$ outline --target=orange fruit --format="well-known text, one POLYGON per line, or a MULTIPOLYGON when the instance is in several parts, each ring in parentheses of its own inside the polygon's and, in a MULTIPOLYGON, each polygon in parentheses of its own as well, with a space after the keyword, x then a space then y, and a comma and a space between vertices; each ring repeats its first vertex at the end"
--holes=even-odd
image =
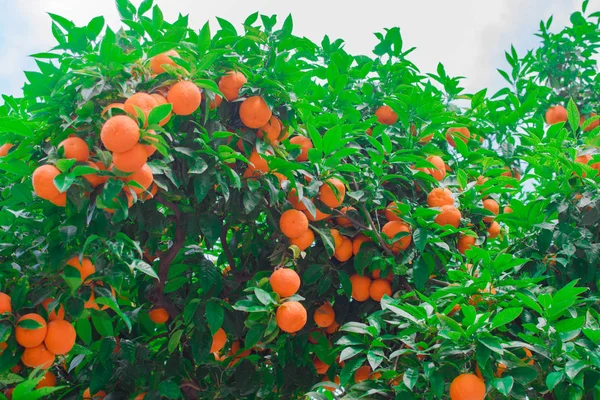
POLYGON ((300 237, 296 238, 289 239, 290 245, 295 245, 301 250, 299 251, 303 251, 310 247, 314 241, 314 235, 313 231, 309 228, 300 237))
MULTIPOLYGON (((336 222, 339 226, 344 227, 350 227, 353 225, 351 220, 350 219, 346 217, 341 216, 336 218, 336 222)), ((345 206, 340 209, 340 213, 344 215, 349 211, 351 210, 355 211, 357 210, 353 207, 349 206, 345 206)))
POLYGON ((457 243, 457 248, 460 253, 464 255, 466 251, 472 247, 475 247, 476 239, 474 236, 461 235, 458 240, 457 243))
POLYGON ((321 375, 326 374, 327 370, 329 369, 329 365, 322 361, 317 357, 315 357, 313 361, 314 366, 318 374, 321 375))
POLYGON ((84 392, 83 395, 83 400, 101 400, 105 398, 107 394, 103 391, 100 391, 96 393, 92 396, 88 387, 84 392))
POLYGON ((461 310, 461 306, 459 304, 455 304, 452 309, 448 312, 448 316, 450 316, 450 317, 457 313, 457 312, 461 310))
POLYGON ((25 349, 21 357, 21 360, 25 366, 32 368, 42 367, 43 369, 47 369, 51 367, 55 360, 55 355, 45 348, 44 344, 40 344, 34 347, 30 347, 25 349))
POLYGON ((533 355, 531 351, 527 348, 523 347, 523 350, 526 356, 526 357, 521 360, 527 363, 527 364, 531 366, 534 365, 534 360, 532 359, 533 355))
POLYGON ((325 332, 330 335, 335 333, 338 329, 339 328, 339 324, 334 320, 330 326, 326 327, 325 332))
MULTIPOLYGON (((158 149, 152 144, 144 144, 140 143, 139 145, 143 147, 146 153, 146 156, 149 157, 153 155, 156 151, 158 149)), ((146 142, 155 143, 159 142, 158 141, 154 136, 158 134, 153 130, 148 130, 146 135, 143 140, 146 142)), ((113 160, 114 162, 114 157, 113 160)))
POLYGON ((507 206, 505 206, 503 210, 503 213, 512 213, 513 211, 511 207, 507 206))
POLYGON ((55 374, 50 371, 46 371, 46 372, 42 378, 38 383, 35 388, 38 389, 46 387, 52 387, 56 386, 56 378, 55 374))
MULTIPOLYGON (((141 185, 143 189, 129 185, 126 187, 128 188, 138 195, 142 193, 150 187, 153 182, 153 176, 152 171, 148 165, 149 164, 144 164, 141 168, 125 178, 125 181, 130 182, 134 181, 141 185)), ((127 192, 126 193, 128 197, 132 196, 127 192)))
POLYGON ((389 125, 396 123, 398 119, 398 115, 392 110, 392 108, 386 105, 382 105, 376 110, 375 114, 379 123, 389 125))
POLYGON ((84 302, 84 308, 87 309, 91 309, 100 310, 100 308, 96 302, 95 301, 95 295, 93 291, 92 291, 88 300, 84 302))
POLYGON ((304 161, 308 161, 308 151, 314 147, 312 141, 308 138, 304 136, 295 136, 290 139, 291 144, 300 146, 301 152, 296 158, 296 161, 302 162, 304 161))
POLYGON ((276 315, 276 320, 279 328, 283 331, 289 333, 294 333, 299 331, 305 326, 307 319, 307 314, 306 310, 302 304, 295 301, 286 302, 277 308, 276 315))
POLYGON ((189 115, 196 111, 199 107, 201 102, 201 91, 193 82, 187 81, 180 81, 172 86, 169 90, 167 96, 168 102, 172 104, 172 110, 174 114, 184 116, 189 115))
POLYGON ((4 391, 4 394, 8 400, 13 400, 13 397, 12 397, 14 390, 14 388, 9 388, 4 391))
MULTIPOLYGON (((335 388, 337 387, 324 385, 323 388, 331 392, 333 392, 337 389, 335 388)), ((339 376, 335 376, 333 382, 339 386, 340 382, 340 378, 339 376)), ((322 382, 329 382, 329 378, 326 376, 324 376, 322 380, 322 382)))
POLYGON ((338 261, 343 262, 347 261, 352 257, 353 253, 353 246, 352 242, 348 237, 342 236, 342 240, 339 246, 336 246, 334 256, 338 261))
POLYGON ((261 96, 253 96, 244 100, 241 105, 239 111, 239 115, 242 122, 246 127, 254 129, 260 128, 268 123, 272 115, 272 113, 267 104, 261 96))
POLYGON ((304 210, 303 212, 306 216, 310 222, 320 221, 326 219, 331 216, 328 214, 324 213, 317 208, 316 209, 316 214, 314 217, 308 210, 304 210))
POLYGON ((370 366, 367 365, 359 367, 355 372, 354 377, 355 384, 365 380, 369 379, 371 372, 372 371, 370 366))
POLYGON ((288 200, 296 210, 300 210, 301 211, 308 209, 307 208, 304 203, 300 200, 297 194, 297 190, 294 188, 292 188, 289 193, 287 198, 288 200))
MULTIPOLYGON (((486 199, 484 200, 483 201, 483 207, 493 213, 494 215, 498 215, 499 211, 499 206, 497 202, 495 200, 491 199, 486 199)), ((489 223, 493 221, 494 217, 484 217, 482 221, 487 222, 489 223)))
POLYGON ((568 120, 567 111, 565 107, 560 105, 556 106, 552 106, 546 111, 545 116, 545 122, 549 125, 558 124, 556 123, 565 122, 568 120))
POLYGON ((156 74, 160 74, 166 72, 162 65, 169 65, 177 68, 177 64, 172 60, 171 56, 178 58, 181 58, 178 53, 174 50, 170 50, 166 52, 159 54, 155 56, 150 59, 150 67, 152 71, 156 74))
POLYGON ((96 272, 95 267, 92 263, 90 259, 86 257, 83 258, 81 264, 79 261, 79 256, 74 256, 67 261, 66 264, 75 268, 80 272, 81 277, 82 281, 85 281, 87 277, 91 275, 96 272))
POLYGON ((410 227, 405 223, 401 221, 388 221, 382 228, 382 233, 390 239, 394 238, 397 233, 402 232, 408 232, 409 234, 399 239, 392 244, 392 253, 397 254, 401 251, 406 249, 411 244, 412 240, 410 227))
POLYGON ((57 206, 64 207, 66 206, 67 194, 68 193, 61 193, 56 197, 49 199, 50 202, 57 206))
POLYGON ((9 143, 7 143, 0 146, 0 157, 3 157, 7 155, 9 151, 14 145, 9 143))
MULTIPOLYGON (((157 106, 161 105, 168 104, 168 100, 162 95, 157 93, 150 94, 150 95, 155 101, 157 106)), ((159 126, 163 126, 167 124, 169 121, 171 117, 172 113, 169 113, 163 120, 159 121, 158 124, 159 126)))
POLYGON ((276 116, 272 116, 268 122, 268 123, 261 127, 257 130, 256 134, 258 138, 262 139, 266 136, 268 142, 271 143, 277 141, 281 133, 282 127, 283 127, 281 122, 276 116))
POLYGON ((239 97, 239 91, 242 87, 247 81, 246 77, 242 73, 238 71, 228 71, 226 75, 220 78, 218 85, 219 89, 224 96, 227 101, 233 101, 239 97))
POLYGON ((107 120, 102 127, 101 132, 101 140, 105 148, 114 152, 124 152, 129 150, 138 143, 140 136, 140 130, 138 125, 131 117, 124 115, 117 115, 107 120))
POLYGON ((120 103, 112 103, 110 104, 109 104, 103 109, 101 113, 101 117, 104 118, 105 114, 110 110, 114 108, 122 110, 124 110, 124 104, 120 103))
POLYGON ((392 294, 392 289, 391 285, 389 281, 385 279, 376 279, 371 282, 369 289, 369 294, 372 299, 378 302, 380 302, 385 293, 390 297, 392 294))
POLYGON ((431 163, 435 166, 435 168, 431 168, 429 169, 429 173, 438 181, 439 181, 443 180, 446 175, 446 171, 445 164, 442 158, 438 156, 429 156, 431 157, 427 157, 427 161, 431 163))
POLYGON ((0 314, 8 313, 12 313, 11 299, 10 296, 2 292, 0 292, 0 314))
POLYGON ((330 233, 333 239, 334 243, 334 249, 335 249, 339 248, 342 244, 343 240, 343 236, 340 234, 339 230, 335 229, 330 229, 330 233))
MULTIPOLYGON (((92 173, 90 174, 82 175, 82 177, 88 181, 94 188, 104 183, 108 180, 108 177, 100 176, 92 173)), ((88 161, 87 164, 91 167, 97 170, 101 170, 100 169, 97 164, 91 161, 88 161)))
POLYGON ((166 323, 169 318, 169 315, 167 311, 163 308, 155 308, 149 312, 149 316, 152 321, 156 324, 162 324, 166 323))
POLYGON ((144 400, 146 395, 146 392, 142 393, 141 393, 137 395, 134 399, 135 400, 144 400))
POLYGON ((47 326, 46 321, 38 314, 34 313, 30 313, 22 316, 17 322, 15 329, 16 340, 18 344, 24 347, 29 348, 35 347, 41 344, 46 336, 47 332, 47 326), (20 323, 26 321, 34 321, 41 325, 35 328, 28 328, 20 326, 20 323))
POLYGON ((583 164, 588 164, 591 159, 592 159, 591 155, 587 154, 586 155, 582 155, 578 156, 575 158, 575 162, 583 164))
MULTIPOLYGON (((48 321, 61 320, 63 320, 65 315, 65 310, 63 306, 59 304, 53 311, 48 314, 48 321)), ((48 313, 48 308, 50 303, 51 303, 56 300, 52 298, 48 298, 43 301, 42 302, 41 304, 48 313)))
POLYGON ((335 313, 333 308, 329 302, 326 302, 315 310, 313 317, 315 324, 321 328, 325 328, 331 325, 335 320, 335 313))
POLYGON ((323 182, 323 183, 319 189, 319 199, 326 205, 331 208, 335 208, 340 206, 344 200, 346 191, 345 186, 343 182, 336 178, 330 178, 323 182))
POLYGON ((51 352, 57 355, 64 355, 71 351, 76 341, 76 332, 72 324, 64 320, 56 320, 48 322, 47 333, 44 342, 47 349, 51 352))
POLYGON ((452 193, 449 189, 445 188, 436 188, 431 191, 427 197, 427 203, 429 207, 441 207, 445 205, 451 206, 454 204, 454 200, 452 197, 452 193))
POLYGON ((488 235, 489 239, 493 239, 497 237, 499 235, 500 231, 500 226, 496 221, 492 221, 489 226, 487 230, 488 235))
POLYGON ((441 226, 450 225, 456 228, 460 225, 461 214, 459 210, 455 207, 451 205, 443 205, 440 209, 440 214, 436 215, 435 222, 441 226))
POLYGON ((269 281, 274 292, 278 294, 282 297, 288 297, 294 295, 299 289, 301 284, 301 280, 297 272, 289 268, 281 268, 274 271, 271 275, 269 281))
POLYGON ((450 396, 451 400, 484 400, 486 393, 486 387, 484 382, 474 374, 461 374, 453 380, 450 386, 450 396))
POLYGON ((305 233, 308 228, 308 220, 306 215, 300 211, 293 209, 284 212, 281 216, 279 221, 281 230, 284 235, 289 238, 297 238, 301 236, 305 233))
POLYGON ((138 143, 129 150, 121 153, 113 152, 113 161, 114 167, 123 172, 133 172, 137 171, 143 167, 146 163, 148 157, 147 152, 145 145, 138 143))
POLYGON ((371 239, 366 236, 362 234, 360 234, 353 238, 352 244, 353 250, 353 255, 357 255, 360 250, 361 245, 366 242, 372 242, 372 239, 371 239))
POLYGON ((61 195, 61 193, 54 184, 54 178, 61 173, 59 169, 52 165, 43 165, 35 169, 32 176, 32 184, 35 192, 40 198, 48 200, 55 198, 61 195))
POLYGON ((357 275, 359 274, 355 274, 350 277, 350 279, 352 286, 352 298, 357 301, 361 302, 366 300, 370 297, 369 291, 371 283, 371 279, 365 276, 357 275))
POLYGON ((251 164, 247 168, 246 173, 245 171, 244 177, 248 177, 260 175, 256 173, 257 170, 263 173, 269 172, 268 162, 254 149, 251 154, 248 158, 251 164))
MULTIPOLYGON (((378 269, 373 270, 371 274, 374 279, 380 279, 381 277, 381 269, 377 268, 378 269)), ((386 277, 382 279, 385 279, 391 282, 393 281, 393 278, 394 276, 392 271, 390 271, 386 277)))
POLYGON ((218 352, 225 346, 227 339, 226 332, 221 328, 219 328, 215 333, 212 338, 212 341, 210 351, 212 353, 218 352))
POLYGON ((135 118, 137 117, 136 107, 140 109, 145 117, 145 122, 144 126, 147 126, 148 122, 148 117, 152 109, 158 105, 156 100, 153 96, 146 93, 136 93, 125 101, 124 106, 124 110, 129 114, 135 118))
POLYGON ((82 139, 78 137, 69 137, 61 142, 58 146, 59 149, 62 148, 64 149, 64 157, 67 159, 75 159, 79 162, 86 162, 89 158, 89 148, 86 142, 82 139))
MULTIPOLYGON (((222 101, 223 100, 221 96, 217 94, 214 95, 214 100, 211 99, 209 103, 209 109, 212 110, 213 110, 221 105, 222 101)), ((201 93, 201 98, 204 102, 206 97, 204 93, 201 93)))
POLYGON ((390 202, 387 206, 385 210, 385 217, 386 217, 388 221, 403 221, 400 217, 401 213, 398 207, 399 202, 390 202))
MULTIPOLYGON (((592 131, 594 129, 599 126, 600 126, 600 120, 596 120, 591 123, 587 127, 583 129, 586 132, 592 131)), ((592 111, 587 118, 583 115, 580 116, 580 126, 588 119, 598 115, 592 111)))
POLYGON ((456 147, 455 139, 461 140, 466 144, 471 135, 469 129, 465 127, 461 127, 459 128, 449 128, 446 133, 446 140, 452 147, 456 147))

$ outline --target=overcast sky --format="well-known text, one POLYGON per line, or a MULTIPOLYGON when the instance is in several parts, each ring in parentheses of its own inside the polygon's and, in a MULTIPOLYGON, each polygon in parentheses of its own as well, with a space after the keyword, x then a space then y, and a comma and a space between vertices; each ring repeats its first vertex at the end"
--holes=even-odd
MULTIPOLYGON (((178 13, 189 14, 191 26, 198 28, 209 18, 216 28, 215 16, 225 18, 238 27, 247 16, 256 11, 266 14, 279 14, 281 22, 289 12, 293 15, 295 33, 318 42, 326 33, 332 38, 342 38, 347 42, 346 50, 355 54, 370 54, 376 42, 373 32, 381 31, 386 27, 400 26, 406 48, 416 45, 417 49, 409 58, 424 72, 435 71, 438 62, 443 62, 449 75, 469 77, 464 84, 470 93, 485 87, 496 89, 502 87, 502 81, 495 68, 505 68, 504 51, 514 44, 520 54, 527 49, 535 47, 538 41, 534 34, 539 29, 539 20, 554 16, 553 31, 557 31, 566 24, 572 11, 581 9, 581 0, 406 0, 293 0, 237 0, 219 1, 185 0, 157 0, 167 20, 173 20, 178 13)), ((55 43, 50 31, 51 21, 47 12, 61 15, 82 26, 95 16, 103 15, 110 26, 118 27, 119 19, 113 0, 0 0, 0 52, 2 60, 0 71, 0 93, 20 96, 24 79, 23 70, 35 70, 35 65, 28 55, 50 49, 55 43)), ((600 0, 591 0, 587 12, 600 11, 600 0)))

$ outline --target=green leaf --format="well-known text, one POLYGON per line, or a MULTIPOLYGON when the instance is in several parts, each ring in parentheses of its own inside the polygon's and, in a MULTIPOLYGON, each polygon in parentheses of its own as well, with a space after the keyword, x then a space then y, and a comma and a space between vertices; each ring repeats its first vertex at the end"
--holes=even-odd
POLYGON ((140 271, 147 275, 148 275, 156 279, 160 279, 159 278, 156 272, 152 267, 152 266, 145 262, 141 260, 136 259, 129 263, 129 266, 132 271, 135 269, 140 271))
POLYGON ((137 13, 138 17, 141 16, 151 9, 153 4, 153 0, 143 0, 138 8, 138 9, 137 13))
POLYGON ((511 376, 506 376, 504 377, 493 380, 493 386, 501 393, 506 396, 510 393, 514 384, 514 378, 511 376))
POLYGON ((479 342, 494 352, 501 355, 505 353, 501 345, 501 342, 496 338, 490 335, 486 335, 479 338, 479 342))
POLYGON ((222 326, 224 318, 224 310, 221 304, 217 301, 209 301, 206 305, 206 319, 208 323, 211 335, 214 335, 222 326))
POLYGON ((505 325, 511 322, 517 318, 523 310, 522 306, 515 308, 511 308, 505 309, 499 312, 492 320, 492 329, 505 325))
POLYGON ((130 333, 132 329, 132 325, 130 320, 128 316, 122 312, 116 301, 111 297, 97 297, 95 302, 100 305, 105 305, 117 313, 125 323, 130 333))
POLYGON ((88 318, 78 318, 76 323, 76 327, 77 337, 83 341, 87 345, 91 344, 92 334, 91 326, 88 318))
POLYGON ((244 342, 244 346, 247 348, 251 348, 255 346, 260 340, 263 336, 266 326, 262 324, 255 324, 250 328, 246 334, 244 342))
POLYGON ((168 103, 169 104, 164 104, 154 107, 151 111, 148 116, 148 125, 155 125, 164 119, 171 113, 172 109, 172 105, 168 103))
POLYGON ((158 390, 160 395, 165 397, 169 399, 179 399, 182 395, 179 386, 175 382, 168 380, 163 380, 158 386, 158 390))
POLYGON ((329 229, 321 229, 314 227, 313 226, 313 230, 317 232, 320 236, 325 246, 325 248, 329 257, 332 257, 335 251, 335 245, 329 229))
POLYGON ((568 121, 572 131, 574 132, 578 129, 580 120, 580 116, 577 107, 572 98, 568 102, 567 109, 568 121))
POLYGON ((264 290, 259 288, 254 288, 254 292, 257 298, 263 305, 276 304, 269 293, 264 290))
POLYGON ((561 371, 555 372, 557 371, 549 373, 546 377, 546 383, 548 390, 552 391, 556 386, 556 385, 562 381, 564 377, 564 373, 561 371))
POLYGON ((104 29, 105 20, 103 16, 97 16, 90 21, 87 26, 87 35, 90 40, 95 40, 102 31, 103 27, 104 29))
POLYGON ((183 330, 176 330, 171 336, 168 343, 168 349, 169 353, 173 353, 177 348, 179 345, 181 341, 181 337, 183 333, 183 330))

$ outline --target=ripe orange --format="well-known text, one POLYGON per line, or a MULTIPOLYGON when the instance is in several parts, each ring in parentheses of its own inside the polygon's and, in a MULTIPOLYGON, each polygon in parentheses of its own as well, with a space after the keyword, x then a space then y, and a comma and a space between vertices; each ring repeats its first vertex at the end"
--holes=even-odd
POLYGON ((295 245, 302 251, 306 250, 308 248, 313 244, 314 240, 314 234, 313 232, 309 227, 304 234, 297 238, 289 239, 290 245, 295 245))
POLYGON ((75 159, 79 162, 86 162, 89 158, 89 148, 86 142, 82 139, 78 137, 69 137, 61 142, 58 146, 58 148, 64 148, 64 157, 67 159, 75 159))
POLYGON ((301 280, 297 272, 289 268, 281 268, 274 271, 269 280, 269 281, 274 292, 278 294, 282 297, 288 297, 294 295, 299 289, 301 284, 301 280))
POLYGON ((46 322, 39 314, 33 313, 23 315, 18 321, 15 328, 16 340, 21 346, 28 348, 36 347, 42 343, 47 333, 47 326, 46 322), (36 328, 26 328, 18 325, 20 323, 28 320, 37 322, 40 326, 36 328))
POLYGON ((239 91, 242 87, 247 81, 246 77, 242 73, 238 71, 228 71, 226 75, 220 78, 218 85, 219 89, 225 97, 227 101, 233 101, 239 97, 239 91))
MULTIPOLYGON (((586 132, 592 131, 594 129, 599 126, 600 126, 600 120, 596 120, 591 123, 587 127, 583 129, 586 132)), ((588 119, 598 115, 592 111, 587 118, 583 115, 580 116, 580 126, 588 119)))
POLYGON ((335 248, 334 256, 338 261, 343 262, 347 261, 352 257, 353 253, 353 248, 352 241, 348 237, 342 236, 342 241, 339 246, 335 248))
POLYGON ((546 111, 545 116, 545 120, 547 124, 551 125, 556 124, 561 122, 565 122, 568 120, 567 111, 565 107, 559 105, 557 106, 552 106, 546 111))
POLYGON ((50 202, 57 206, 64 207, 66 206, 67 194, 68 193, 61 193, 56 197, 49 199, 50 202))
POLYGON ((290 139, 291 144, 300 146, 301 152, 296 158, 296 161, 302 162, 304 161, 308 161, 308 151, 314 147, 312 141, 308 138, 304 136, 295 136, 290 139))
POLYGON ((35 388, 38 389, 46 387, 52 387, 56 386, 56 378, 55 374, 50 371, 46 371, 46 372, 42 378, 38 383, 35 388))
POLYGON ((281 215, 280 220, 280 228, 284 235, 289 238, 297 238, 301 236, 305 233, 308 228, 308 220, 306 215, 300 211, 292 209, 286 211, 281 215))
POLYGON ((389 125, 396 123, 398 119, 398 115, 392 110, 392 108, 386 105, 382 105, 376 110, 375 114, 379 123, 389 125))
MULTIPOLYGON (((214 100, 211 99, 209 103, 209 109, 212 110, 213 110, 221 105, 223 99, 220 95, 216 94, 214 96, 214 100)), ((202 101, 205 101, 206 97, 204 93, 202 93, 201 96, 202 101)))
POLYGON ((101 117, 104 118, 105 114, 110 110, 114 108, 122 110, 124 110, 124 104, 120 103, 112 103, 110 104, 109 104, 103 109, 101 113, 101 117))
POLYGON ((248 158, 251 164, 247 168, 244 177, 248 177, 260 175, 254 171, 259 171, 263 173, 269 172, 268 162, 254 149, 251 154, 248 158))
POLYGON ((476 239, 474 236, 461 235, 458 240, 457 243, 457 249, 460 253, 464 255, 466 251, 472 247, 475 247, 476 239))
POLYGON ((0 157, 3 157, 7 155, 9 151, 14 145, 9 143, 7 143, 0 146, 0 157))
POLYGON ((330 335, 334 334, 338 329, 339 328, 339 324, 334 320, 330 326, 326 327, 325 332, 330 335))
POLYGON ((503 210, 503 213, 512 213, 513 211, 511 207, 507 206, 505 206, 503 210))
POLYGON ((361 276, 357 274, 355 274, 350 277, 350 279, 352 286, 352 298, 357 301, 361 302, 366 300, 370 297, 369 291, 371 283, 371 279, 365 276, 361 276))
MULTIPOLYGON (((341 216, 336 218, 336 222, 339 226, 344 227, 350 227, 353 225, 350 219, 346 217, 341 216)), ((347 212, 351 210, 355 211, 357 210, 353 207, 349 206, 345 206, 340 209, 340 211, 344 216, 347 212)))
POLYGON ((162 324, 166 323, 169 318, 169 315, 167 311, 163 308, 155 308, 149 312, 149 316, 152 321, 156 324, 162 324))
POLYGON ((286 302, 279 306, 276 312, 276 320, 279 328, 283 331, 289 333, 294 333, 300 330, 305 326, 307 319, 307 314, 306 310, 302 304, 295 301, 286 302))
POLYGON ((450 396, 451 400, 484 400, 486 393, 486 387, 484 382, 474 374, 461 374, 453 380, 450 386, 450 396))
MULTIPOLYGON (((326 386, 321 386, 325 389, 331 392, 334 392, 336 389, 337 388, 333 386, 329 386, 325 385, 326 386)), ((335 376, 333 382, 339 386, 341 381, 339 376, 335 376)), ((322 380, 322 382, 330 382, 329 378, 326 376, 324 376, 322 380)))
MULTIPOLYGON (((61 320, 63 320, 65 315, 65 310, 64 308, 60 303, 53 311, 48 314, 48 321, 61 320)), ((56 300, 52 298, 48 298, 44 300, 41 304, 48 313, 48 308, 50 303, 51 303, 56 300)))
POLYGON ((120 153, 115 152, 113 155, 113 161, 114 167, 123 172, 133 172, 137 171, 143 167, 146 163, 148 157, 146 147, 147 146, 139 143, 127 151, 120 153))
POLYGON ((40 344, 34 347, 30 347, 25 349, 21 357, 23 364, 31 368, 35 368, 40 367, 46 369, 51 367, 55 360, 55 355, 45 348, 44 344, 40 344))
POLYGON ((0 314, 8 313, 12 313, 11 299, 10 296, 2 292, 0 292, 0 314))
POLYGON ((268 122, 268 123, 258 129, 256 133, 257 137, 263 139, 266 135, 267 142, 271 143, 277 141, 281 133, 282 127, 283 127, 281 122, 276 116, 272 116, 268 122))
POLYGON ((353 238, 352 248, 353 246, 353 255, 357 255, 360 250, 361 245, 366 242, 372 242, 372 239, 371 239, 364 235, 360 234, 353 238))
POLYGON ((172 86, 169 90, 167 96, 168 102, 172 104, 172 111, 177 115, 183 115, 181 116, 189 115, 196 111, 199 107, 201 102, 201 91, 193 82, 187 81, 180 81, 172 86))
POLYGON ((582 155, 578 156, 575 158, 575 162, 583 164, 588 164, 591 159, 592 159, 591 155, 587 154, 586 155, 582 155))
POLYGON ((8 400, 13 400, 13 398, 12 396, 15 388, 9 388, 4 391, 4 394, 8 400))
POLYGON ((268 123, 272 115, 272 113, 267 104, 261 96, 253 96, 244 100, 241 105, 239 111, 239 115, 242 122, 246 127, 254 129, 260 128, 268 123))
POLYGON ((33 172, 32 178, 32 182, 35 193, 41 198, 48 200, 58 197, 61 193, 54 184, 54 178, 62 172, 52 165, 42 165, 33 172))
POLYGON ((92 396, 88 387, 84 392, 83 395, 83 400, 101 400, 105 398, 107 394, 103 391, 100 391, 96 393, 92 396))
POLYGON ((328 214, 324 213, 317 208, 316 209, 316 214, 314 217, 308 210, 304 210, 303 212, 306 216, 310 222, 320 221, 326 219, 331 216, 328 214))
POLYGON ((315 357, 313 361, 314 366, 318 374, 321 375, 326 374, 327 370, 329 369, 329 365, 322 361, 317 357, 315 357))
MULTIPOLYGON (((142 193, 149 188, 153 181, 153 176, 152 171, 148 165, 149 164, 144 164, 141 168, 125 178, 125 181, 130 182, 134 181, 141 185, 143 189, 129 185, 128 188, 138 195, 142 193)), ((132 196, 128 192, 127 191, 128 197, 132 196)))
MULTIPOLYGON (((150 94, 150 95, 155 101, 157 106, 160 105, 168 104, 168 100, 162 95, 157 93, 150 94)), ((166 125, 169 121, 171 117, 172 113, 169 113, 163 120, 159 121, 158 126, 162 126, 166 125)))
POLYGON ((449 128, 446 133, 446 140, 452 147, 456 147, 455 139, 457 139, 467 143, 467 142, 471 135, 469 129, 465 127, 461 127, 459 128, 449 128))
POLYGON ((315 324, 320 327, 323 328, 329 327, 335 320, 335 313, 333 308, 329 302, 326 302, 315 310, 313 317, 315 324))
POLYGON ((72 324, 64 320, 55 320, 48 323, 47 334, 44 343, 48 350, 57 355, 61 355, 69 353, 74 346, 76 339, 76 332, 72 324))
POLYGON ((131 117, 124 115, 118 115, 111 118, 105 122, 101 130, 101 140, 105 148, 114 152, 124 152, 129 150, 138 143, 140 136, 140 130, 138 125, 131 117))
POLYGON ((531 351, 527 348, 523 347, 523 351, 524 351, 526 357, 521 360, 525 362, 530 366, 534 365, 533 355, 531 351))
POLYGON ((134 399, 135 400, 144 400, 146 395, 146 392, 142 393, 141 393, 137 395, 134 399))
POLYGON ((401 213, 398 207, 398 204, 402 204, 399 202, 390 202, 387 206, 385 210, 385 217, 386 217, 388 221, 404 221, 400 217, 401 213))
POLYGON ((67 261, 66 264, 75 268, 80 272, 81 278, 84 283, 88 276, 89 276, 96 272, 95 267, 92 263, 90 259, 86 257, 83 258, 81 264, 79 261, 79 256, 74 256, 67 261))
POLYGON ((488 235, 489 239, 493 239, 497 237, 499 235, 500 231, 500 226, 496 221, 492 221, 487 230, 488 235))
POLYGON ((370 366, 368 365, 367 365, 359 367, 355 372, 354 377, 355 384, 365 380, 369 379, 370 376, 372 371, 370 366))
POLYGON ((452 197, 452 193, 449 189, 445 188, 436 188, 431 191, 427 197, 427 203, 429 207, 441 207, 445 205, 451 206, 454 204, 454 200, 452 197))
POLYGON ((330 178, 325 181, 319 189, 319 199, 326 205, 331 208, 335 208, 340 206, 344 200, 346 191, 345 186, 343 182, 336 178, 330 178), (332 188, 334 186, 335 190, 332 188))
POLYGON ((148 116, 154 107, 156 107, 158 104, 156 100, 153 96, 146 93, 136 93, 125 101, 124 106, 124 110, 129 114, 135 118, 137 117, 136 107, 140 109, 145 117, 145 122, 144 126, 147 126, 148 122, 148 116))
POLYGON ((211 353, 219 352, 225 345, 227 340, 226 332, 221 328, 219 328, 215 333, 212 338, 212 342, 210 350, 211 353))
POLYGON ((152 71, 156 74, 160 74, 166 72, 162 65, 169 65, 177 68, 177 64, 171 59, 171 56, 178 58, 181 58, 178 53, 174 50, 170 50, 166 52, 155 56, 150 59, 150 67, 152 71))
POLYGON ((376 279, 372 281, 369 290, 369 294, 372 299, 378 302, 380 302, 385 293, 390 297, 392 294, 392 290, 391 285, 389 281, 385 279, 376 279))
POLYGON ((307 209, 307 208, 304 203, 300 200, 297 194, 297 190, 294 188, 292 188, 289 193, 287 198, 288 200, 296 210, 298 210, 302 211, 307 209))
POLYGON ((330 232, 334 242, 334 249, 336 249, 340 247, 342 245, 343 241, 343 237, 337 229, 330 229, 330 232))
POLYGON ((450 225, 456 228, 460 225, 461 214, 459 210, 455 207, 451 205, 443 205, 440 209, 440 213, 434 218, 435 222, 441 226, 450 225))
MULTIPOLYGON (((495 200, 491 199, 486 199, 484 200, 483 201, 483 207, 493 213, 494 215, 498 215, 499 211, 499 206, 497 202, 495 200)), ((494 217, 484 217, 482 221, 487 222, 489 223, 493 221, 494 217)))
POLYGON ((438 181, 439 181, 443 180, 446 175, 446 171, 445 164, 442 158, 438 156, 429 156, 431 157, 427 157, 427 161, 431 163, 435 166, 435 168, 431 168, 429 169, 429 173, 438 181))
MULTIPOLYGON (((94 188, 104 183, 108 180, 108 177, 100 176, 93 173, 89 174, 83 175, 81 176, 88 181, 94 188)), ((91 167, 97 170, 101 170, 100 169, 97 164, 91 161, 88 161, 87 164, 91 167)))
POLYGON ((411 244, 412 240, 410 227, 405 223, 401 221, 390 221, 385 224, 382 228, 382 233, 390 239, 394 238, 397 233, 404 232, 408 232, 409 235, 404 236, 396 241, 392 244, 392 252, 397 254, 401 251, 406 249, 411 244))

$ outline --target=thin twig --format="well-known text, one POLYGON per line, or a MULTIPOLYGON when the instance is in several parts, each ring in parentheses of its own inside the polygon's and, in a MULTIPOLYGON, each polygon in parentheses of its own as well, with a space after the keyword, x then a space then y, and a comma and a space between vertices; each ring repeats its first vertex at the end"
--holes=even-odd
POLYGON ((227 242, 227 235, 228 227, 226 223, 222 226, 220 238, 222 247, 228 261, 230 267, 230 271, 233 273, 234 270, 236 270, 235 260, 230 250, 229 246, 227 242))

